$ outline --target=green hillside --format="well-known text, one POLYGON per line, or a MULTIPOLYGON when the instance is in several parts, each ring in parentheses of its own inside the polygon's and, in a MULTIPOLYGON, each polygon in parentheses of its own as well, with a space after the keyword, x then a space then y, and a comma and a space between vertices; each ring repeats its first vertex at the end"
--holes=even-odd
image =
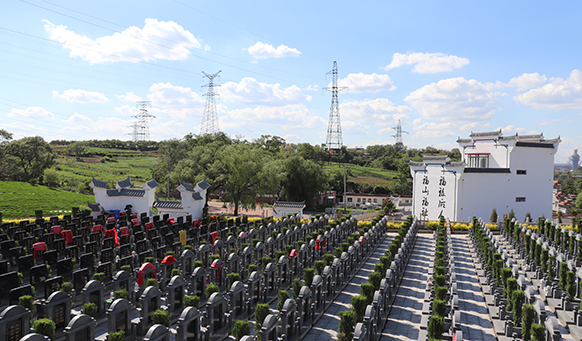
POLYGON ((34 218, 35 214, 35 210, 42 210, 45 217, 70 213, 72 207, 76 207, 87 208, 87 201, 94 203, 94 196, 74 193, 57 189, 53 189, 43 186, 38 185, 34 186, 28 183, 18 182, 0 181, 0 211, 4 220, 9 219, 34 218))
MULTIPOLYGON (((352 164, 348 164, 346 167, 346 180, 354 182, 361 185, 365 185, 366 184, 371 186, 382 185, 389 185, 393 180, 393 179, 398 177, 398 172, 379 168, 366 167, 352 164)), ((323 169, 335 172, 341 172, 343 175, 343 165, 333 164, 326 164, 323 169)))

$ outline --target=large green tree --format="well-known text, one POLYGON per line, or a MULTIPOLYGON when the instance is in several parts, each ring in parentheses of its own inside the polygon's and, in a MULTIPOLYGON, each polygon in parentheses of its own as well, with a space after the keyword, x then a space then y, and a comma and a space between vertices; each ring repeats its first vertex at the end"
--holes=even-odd
POLYGON ((211 169, 216 175, 215 179, 217 188, 221 189, 226 199, 234 205, 234 215, 238 215, 240 207, 245 208, 254 208, 256 204, 256 199, 257 195, 266 194, 273 194, 277 192, 280 187, 280 183, 282 172, 280 163, 273 158, 265 151, 242 142, 238 142, 224 147, 217 153, 216 160, 211 169))
POLYGON ((288 201, 306 201, 306 203, 313 203, 316 194, 323 191, 327 188, 327 176, 322 167, 311 161, 307 160, 300 156, 295 155, 285 159, 284 164, 285 176, 283 181, 283 185, 286 195, 288 201))
POLYGON ((45 170, 54 164, 54 155, 51 147, 43 138, 39 136, 27 137, 13 141, 6 145, 5 150, 8 160, 14 167, 10 170, 9 179, 17 181, 22 181, 34 183, 42 181, 42 177, 45 170))

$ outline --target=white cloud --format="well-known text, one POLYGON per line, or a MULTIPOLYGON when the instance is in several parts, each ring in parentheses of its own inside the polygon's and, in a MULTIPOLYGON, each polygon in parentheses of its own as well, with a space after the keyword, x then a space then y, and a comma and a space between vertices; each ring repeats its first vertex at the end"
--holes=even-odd
POLYGON ((29 107, 25 109, 13 109, 6 115, 9 117, 16 118, 39 119, 50 119, 54 118, 54 114, 47 110, 41 107, 33 106, 34 107, 29 107))
POLYGON ((288 134, 284 136, 283 135, 283 140, 284 138, 287 143, 299 143, 303 142, 303 139, 299 136, 295 134, 288 134))
POLYGON ((539 134, 539 132, 534 130, 529 130, 526 128, 520 127, 516 127, 513 125, 509 125, 503 128, 498 126, 495 130, 497 130, 501 129, 503 135, 507 136, 508 135, 513 135, 516 133, 522 135, 539 134))
POLYGON ((340 111, 342 118, 357 120, 364 120, 369 122, 374 125, 396 124, 398 120, 407 120, 412 109, 406 106, 396 106, 389 100, 385 98, 379 98, 373 100, 355 101, 345 102, 340 105, 340 111))
POLYGON ((225 100, 242 103, 251 104, 276 106, 301 103, 301 102, 310 101, 312 97, 304 94, 300 88, 295 85, 286 88, 282 88, 280 84, 270 84, 259 82, 255 79, 251 77, 246 77, 238 83, 232 82, 227 82, 221 86, 221 92, 225 100))
POLYGON ((150 88, 150 93, 147 97, 152 102, 152 106, 157 107, 177 107, 181 108, 188 107, 194 107, 199 108, 205 106, 205 100, 199 95, 188 87, 176 86, 169 83, 155 83, 150 88))
POLYGON ((483 131, 489 127, 490 127, 490 123, 489 122, 485 123, 475 122, 470 122, 472 123, 468 123, 461 125, 460 124, 459 130, 466 131, 483 131))
POLYGON ((512 78, 507 84, 507 86, 512 87, 516 87, 518 91, 522 91, 534 88, 541 86, 547 82, 547 76, 536 73, 525 73, 517 77, 512 78))
POLYGON ((155 19, 146 19, 144 27, 140 28, 133 26, 109 36, 100 37, 94 40, 88 37, 68 30, 66 26, 53 24, 47 20, 43 20, 45 29, 50 35, 50 39, 61 43, 64 48, 70 50, 70 57, 80 58, 92 64, 108 62, 130 61, 134 62, 156 60, 185 60, 190 53, 190 49, 202 47, 200 42, 188 31, 178 24, 172 21, 159 21, 155 19))
MULTIPOLYGON (((391 91, 396 89, 388 75, 384 74, 378 74, 374 73, 372 74, 356 73, 358 74, 351 73, 346 78, 338 80, 338 86, 343 87, 348 87, 347 91, 353 93, 360 93, 367 92, 376 93, 382 91, 391 91)), ((331 82, 328 86, 332 86, 331 82)))
POLYGON ((84 115, 82 115, 78 113, 75 113, 66 120, 63 121, 69 123, 81 124, 85 123, 92 124, 93 122, 91 119, 84 115))
POLYGON ((133 91, 132 91, 127 92, 127 93, 119 95, 115 95, 118 99, 123 101, 130 102, 135 102, 142 101, 142 98, 139 96, 133 93, 133 91))
POLYGON ((419 53, 407 52, 406 54, 394 53, 392 62, 382 69, 388 70, 406 65, 416 64, 413 69, 413 72, 422 73, 435 73, 451 71, 462 67, 469 64, 469 59, 451 55, 446 55, 442 53, 419 53))
POLYGON ((59 95, 58 91, 55 90, 52 92, 53 98, 59 98, 67 100, 70 103, 104 103, 110 101, 105 95, 98 92, 89 92, 85 90, 81 89, 69 89, 64 91, 59 95))
POLYGON ((307 86, 304 90, 309 91, 319 91, 320 89, 318 84, 311 84, 307 86))
POLYGON ((272 58, 293 57, 301 56, 301 52, 294 48, 289 47, 284 45, 280 45, 276 48, 269 44, 263 43, 259 41, 254 45, 250 46, 247 50, 253 57, 258 59, 265 58, 272 58))
POLYGON ((437 83, 426 85, 407 96, 404 100, 421 113, 422 117, 426 119, 447 121, 451 120, 468 121, 480 121, 488 119, 499 109, 496 104, 496 94, 490 90, 492 86, 481 83, 475 80, 468 80, 461 77, 441 80, 437 83))
POLYGON ((531 90, 525 93, 514 97, 517 102, 531 106, 535 109, 545 109, 562 111, 567 110, 582 110, 582 72, 576 69, 571 72, 569 79, 558 78, 551 78, 549 83, 537 88, 531 90))

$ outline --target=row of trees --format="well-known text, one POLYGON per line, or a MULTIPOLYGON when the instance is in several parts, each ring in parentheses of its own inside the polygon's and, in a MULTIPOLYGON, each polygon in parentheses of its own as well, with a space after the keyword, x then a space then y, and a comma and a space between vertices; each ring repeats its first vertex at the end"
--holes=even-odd
POLYGON ((45 169, 50 168, 55 162, 55 157, 51 147, 41 136, 27 137, 17 140, 13 140, 13 135, 5 130, 0 129, 0 180, 7 181, 19 181, 28 182, 34 184, 43 182, 43 176, 45 169))

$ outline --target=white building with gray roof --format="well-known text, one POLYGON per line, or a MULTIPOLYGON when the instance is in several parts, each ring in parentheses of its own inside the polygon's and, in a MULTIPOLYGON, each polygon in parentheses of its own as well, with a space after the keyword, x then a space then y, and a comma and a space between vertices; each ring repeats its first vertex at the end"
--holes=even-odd
POLYGON ((180 193, 181 197, 181 201, 171 200, 168 201, 156 200, 152 206, 157 209, 159 215, 167 214, 172 218, 178 218, 176 217, 191 215, 193 219, 201 219, 203 215, 203 209, 206 203, 207 191, 210 186, 205 179, 193 186, 183 181, 182 180, 180 185, 176 188, 180 193))
POLYGON ((96 203, 91 206, 92 211, 96 213, 103 210, 107 211, 118 210, 124 210, 127 205, 132 205, 132 212, 147 212, 148 216, 152 216, 154 213, 151 209, 155 200, 155 189, 160 185, 156 182, 155 178, 145 183, 142 189, 137 189, 131 188, 133 185, 129 177, 116 183, 115 189, 109 189, 106 182, 98 180, 93 177, 90 185, 93 189, 96 203))
POLYGON ((487 221, 494 207, 500 217, 513 210, 517 219, 523 221, 528 211, 534 219, 543 215, 547 218, 552 217, 552 199, 554 158, 561 138, 545 139, 543 135, 516 135, 503 136, 501 130, 491 132, 471 133, 470 137, 457 140, 462 156, 462 162, 451 162, 447 156, 424 156, 422 162, 409 162, 411 172, 413 179, 413 216, 436 221, 441 214, 453 221, 468 221, 474 216, 481 217, 487 221))

